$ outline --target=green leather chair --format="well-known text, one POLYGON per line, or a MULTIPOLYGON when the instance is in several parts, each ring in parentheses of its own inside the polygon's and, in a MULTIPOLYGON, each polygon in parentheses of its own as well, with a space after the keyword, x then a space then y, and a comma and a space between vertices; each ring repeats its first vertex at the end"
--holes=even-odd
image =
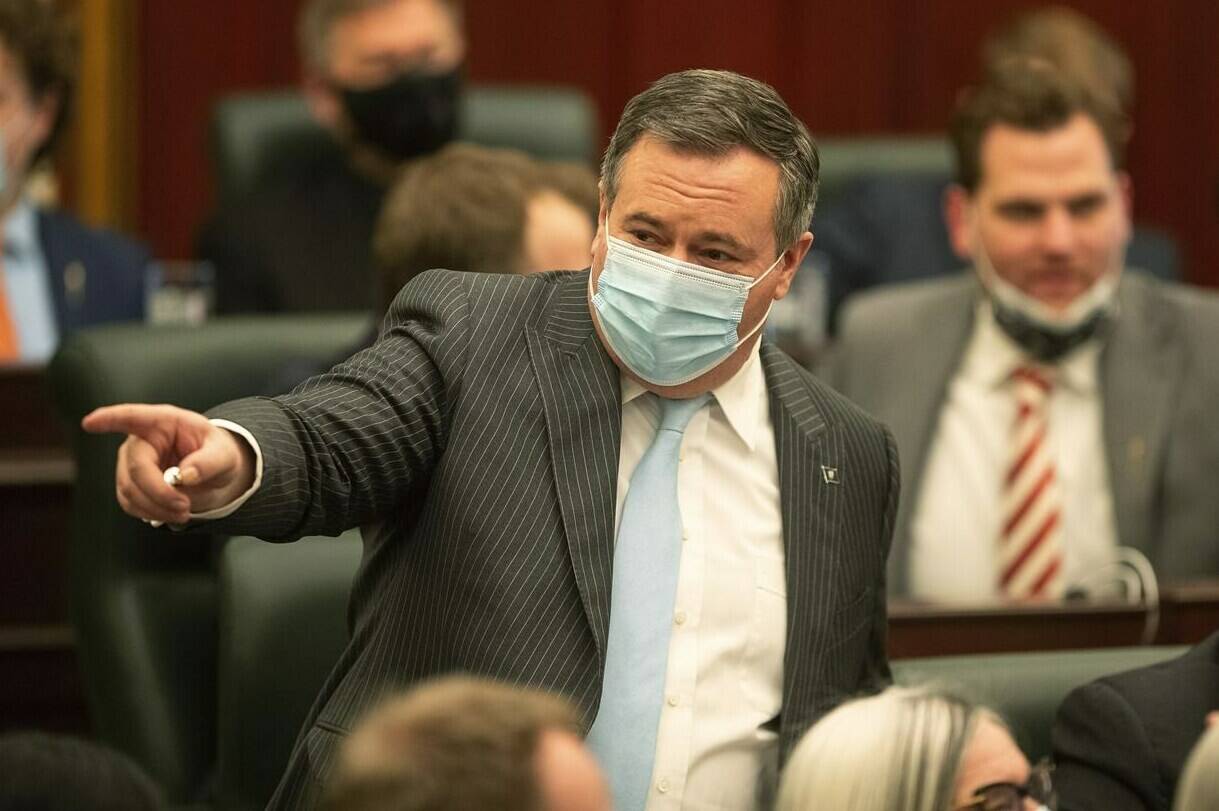
MULTIPOLYGON (((220 200, 244 196, 264 179, 308 161, 310 156, 338 149, 331 138, 313 120, 302 97, 296 91, 280 90, 235 94, 217 103, 211 125, 212 152, 220 200)), ((527 85, 474 85, 466 87, 462 100, 459 139, 489 146, 517 148, 543 159, 570 160, 591 164, 597 160, 599 136, 596 110, 588 94, 570 87, 527 85)))
POLYGON ((888 176, 945 179, 953 177, 954 159, 951 148, 946 138, 938 136, 878 136, 816 138, 821 165, 818 206, 831 205, 855 182, 863 178, 888 176))
POLYGON ((77 332, 66 340, 48 370, 54 397, 72 438, 78 469, 73 508, 69 566, 72 614, 94 731, 99 739, 129 754, 163 786, 171 802, 185 803, 205 795, 215 759, 217 613, 216 538, 203 534, 173 534, 147 526, 121 513, 114 496, 114 464, 121 437, 86 435, 78 427, 80 418, 95 407, 120 402, 168 402, 201 411, 231 398, 261 392, 273 374, 289 361, 324 362, 360 338, 369 325, 365 314, 221 319, 198 328, 151 328, 135 324, 106 326, 77 332))
POLYGON ((306 538, 290 544, 272 544, 252 538, 233 538, 225 545, 220 557, 219 596, 218 754, 216 808, 228 811, 252 811, 264 808, 284 770, 298 731, 335 661, 348 640, 347 605, 352 580, 362 557, 359 532, 353 530, 337 538, 306 538))
POLYGON ((1032 762, 1052 754, 1051 729, 1059 705, 1074 688, 1104 676, 1153 664, 1180 655, 1186 647, 1137 647, 1091 650, 960 656, 897 660, 891 663, 895 682, 901 684, 932 684, 945 686, 998 711, 1010 725, 1018 743, 1032 762))

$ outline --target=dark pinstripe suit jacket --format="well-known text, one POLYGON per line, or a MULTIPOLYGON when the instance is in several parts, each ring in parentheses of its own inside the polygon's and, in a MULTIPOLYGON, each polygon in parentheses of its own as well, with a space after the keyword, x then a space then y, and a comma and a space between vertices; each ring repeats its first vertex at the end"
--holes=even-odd
MULTIPOLYGON (((272 808, 308 806, 342 736, 383 692, 435 674, 460 670, 554 690, 572 698, 590 724, 598 705, 609 612, 616 480, 621 426, 619 374, 596 337, 586 304, 587 272, 514 277, 434 271, 417 278, 398 295, 378 344, 284 398, 239 400, 212 412, 250 428, 262 447, 266 468, 260 491, 217 530, 286 539, 366 525, 364 558, 351 597, 352 638, 308 719, 272 808)), ((899 488, 896 453, 888 431, 767 344, 761 350, 776 439, 788 584, 788 615, 781 741, 785 753, 811 722, 841 698, 886 680, 884 570, 899 488)))

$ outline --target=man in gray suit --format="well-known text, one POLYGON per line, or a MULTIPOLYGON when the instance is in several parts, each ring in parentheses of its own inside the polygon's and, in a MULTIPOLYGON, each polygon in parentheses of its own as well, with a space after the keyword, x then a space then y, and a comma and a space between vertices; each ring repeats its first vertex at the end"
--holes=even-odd
POLYGON ((118 499, 133 516, 175 523, 215 518, 215 529, 285 540, 364 524, 365 556, 352 593, 352 638, 307 721, 272 807, 308 806, 331 768, 337 743, 381 694, 443 672, 464 671, 559 692, 575 702, 622 809, 751 808, 772 785, 781 759, 808 726, 842 698, 887 681, 884 571, 898 491, 896 451, 887 431, 758 336, 772 302, 784 296, 813 238, 805 229, 815 202, 819 159, 806 130, 772 88, 733 73, 689 70, 665 77, 628 104, 605 156, 591 270, 524 277, 430 271, 407 285, 390 308, 378 343, 285 397, 231 402, 205 417, 171 407, 130 405, 104 408, 84 419, 87 430, 127 432, 117 466, 118 499))
POLYGON ((945 197, 953 247, 976 266, 969 276, 892 287, 861 297, 849 307, 829 371, 837 388, 892 427, 905 464, 903 488, 909 496, 898 513, 889 582, 895 593, 930 599, 1057 598, 1074 590, 1093 591, 1114 580, 1118 546, 1136 548, 1151 560, 1160 578, 1219 574, 1219 419, 1213 405, 1219 393, 1219 369, 1211 356, 1219 341, 1219 300, 1208 294, 1123 272, 1124 250, 1130 231, 1130 183, 1122 168, 1122 120, 1114 110, 1042 63, 1009 63, 963 101, 952 124, 959 182, 945 197))

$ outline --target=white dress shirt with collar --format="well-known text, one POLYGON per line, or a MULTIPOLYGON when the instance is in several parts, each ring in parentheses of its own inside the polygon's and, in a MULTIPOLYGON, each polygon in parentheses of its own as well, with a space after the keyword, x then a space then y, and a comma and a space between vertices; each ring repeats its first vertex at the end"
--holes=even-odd
MULTIPOLYGON (((959 369, 951 380, 931 443, 911 523, 910 596, 929 600, 981 602, 998 598, 997 565, 1003 475, 1010 461, 1010 431, 1015 419, 1016 402, 1007 381, 1013 370, 1027 363, 1027 357, 996 323, 988 302, 977 304, 973 331, 959 369)), ((1062 504, 1065 584, 1068 590, 1085 575, 1112 561, 1118 544, 1103 436, 1103 406, 1099 383, 1100 344, 1094 340, 1078 348, 1056 364, 1048 408, 1048 448, 1055 464, 1062 504)))
POLYGON ((3 270, 2 277, 11 317, 16 327, 19 344, 19 360, 28 363, 45 363, 53 354, 58 344, 59 332, 50 277, 38 235, 37 213, 30 201, 21 198, 5 219, 3 225, 3 270))
MULTIPOLYGON (((781 708, 786 620, 786 578, 776 448, 758 343, 737 374, 713 391, 712 400, 693 417, 683 436, 677 488, 684 531, 662 711, 647 811, 738 811, 755 808, 759 778, 777 772, 778 734, 763 727, 781 708)), ((619 519, 632 473, 654 437, 660 419, 657 397, 624 376, 621 383, 622 425, 615 528, 619 519)), ((196 519, 219 519, 232 513, 258 490, 264 462, 257 441, 246 429, 226 420, 211 421, 242 436, 255 451, 256 481, 238 500, 215 510, 191 516, 196 519)))
MULTIPOLYGON (((713 399, 693 417, 683 436, 678 475, 678 493, 684 531, 662 711, 647 811, 704 811, 754 808, 759 775, 774 772, 778 734, 761 727, 780 712, 786 623, 786 588, 776 449, 763 370, 757 345, 739 372, 712 392, 713 399)), ((654 437, 660 419, 658 398, 623 376, 621 384, 623 410, 616 514, 619 519, 632 473, 654 437)))

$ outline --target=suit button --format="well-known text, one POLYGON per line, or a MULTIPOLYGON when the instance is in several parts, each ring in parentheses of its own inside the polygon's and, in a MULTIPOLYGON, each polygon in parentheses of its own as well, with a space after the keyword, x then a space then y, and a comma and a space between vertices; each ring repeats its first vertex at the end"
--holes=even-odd
POLYGON ((686 612, 682 611, 677 611, 674 618, 675 625, 683 625, 687 620, 687 616, 686 612))
POLYGON ((679 703, 679 699, 676 695, 672 695, 667 698, 667 703, 669 707, 677 707, 679 703))
POLYGON ((670 781, 666 778, 662 778, 657 785, 657 790, 661 793, 667 793, 670 789, 670 781))

